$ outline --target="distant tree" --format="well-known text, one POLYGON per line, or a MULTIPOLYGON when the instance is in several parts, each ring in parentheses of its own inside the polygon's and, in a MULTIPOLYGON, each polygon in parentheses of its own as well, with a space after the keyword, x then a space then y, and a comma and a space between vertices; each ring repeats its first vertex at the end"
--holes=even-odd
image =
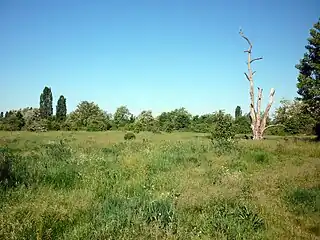
POLYGON ((25 125, 25 120, 21 112, 22 111, 18 111, 16 114, 16 118, 17 118, 16 122, 18 130, 21 130, 25 125))
POLYGON ((155 121, 154 116, 153 118, 152 111, 150 110, 146 111, 142 111, 138 116, 136 119, 135 124, 135 128, 136 128, 140 131, 152 131, 154 127, 155 121))
POLYGON ((234 127, 232 119, 232 117, 230 114, 226 114, 223 110, 220 110, 214 113, 214 127, 213 136, 217 138, 223 137, 224 138, 234 138, 235 134, 234 127))
POLYGON ((237 106, 235 110, 235 117, 236 119, 242 116, 242 111, 240 106, 237 106))
POLYGON ((274 124, 276 124, 287 134, 312 134, 315 124, 315 120, 309 113, 305 111, 306 107, 306 103, 302 101, 298 100, 291 101, 285 100, 280 101, 281 105, 276 109, 274 116, 274 124))
POLYGON ((61 95, 58 100, 57 102, 56 111, 56 118, 58 121, 62 121, 66 119, 67 110, 66 103, 66 98, 62 95, 61 95))
POLYGON ((3 119, 4 117, 4 113, 2 111, 0 114, 0 119, 3 119))
POLYGON ((8 118, 9 116, 9 112, 7 111, 6 110, 4 118, 8 118))
POLYGON ((53 115, 53 109, 52 105, 53 99, 52 95, 51 88, 45 87, 43 90, 42 94, 40 96, 40 109, 41 117, 43 118, 47 118, 53 115))
POLYGON ((83 101, 77 106, 76 110, 71 113, 67 119, 66 127, 67 126, 71 129, 76 130, 81 129, 91 131, 101 131, 106 130, 108 129, 110 124, 108 120, 107 116, 103 110, 99 108, 99 106, 93 102, 83 101))
MULTIPOLYGON (((300 61, 301 62, 295 66, 299 71, 297 87, 298 89, 298 93, 301 97, 297 99, 301 99, 307 106, 306 111, 310 113, 316 121, 320 124, 320 17, 318 21, 313 27, 310 31, 310 36, 308 39, 308 45, 304 47, 308 50, 300 61)), ((320 139, 320 136, 317 137, 320 139)))
POLYGON ((190 126, 191 122, 192 115, 184 108, 178 108, 180 109, 175 109, 175 110, 171 112, 174 128, 176 130, 188 130, 190 126))
POLYGON ((41 117, 40 110, 37 108, 26 108, 21 111, 25 120, 25 129, 29 131, 43 131, 48 130, 48 128, 47 119, 42 119, 41 117))
POLYGON ((243 115, 245 116, 240 116, 235 119, 234 122, 235 128, 235 132, 238 134, 243 134, 252 132, 250 125, 251 121, 250 122, 250 117, 247 115, 243 115))
POLYGON ((129 110, 126 106, 120 106, 116 111, 114 115, 114 122, 118 128, 124 127, 125 125, 129 123, 133 120, 133 116, 131 114, 129 110))
POLYGON ((9 111, 9 113, 6 119, 5 118, 4 126, 4 130, 11 131, 17 131, 21 130, 24 125, 25 125, 25 121, 23 117, 23 116, 20 111, 9 111))

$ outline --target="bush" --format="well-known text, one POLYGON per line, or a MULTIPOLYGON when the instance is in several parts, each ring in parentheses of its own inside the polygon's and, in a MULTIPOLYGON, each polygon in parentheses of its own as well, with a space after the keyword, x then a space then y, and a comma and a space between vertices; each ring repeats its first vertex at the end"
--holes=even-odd
POLYGON ((219 112, 218 114, 217 112, 217 119, 213 130, 211 134, 211 140, 218 154, 222 154, 226 152, 230 152, 231 150, 235 148, 235 129, 231 115, 225 114, 223 112, 219 112))
POLYGON ((134 133, 138 134, 140 131, 139 127, 135 127, 134 129, 134 133))
POLYGON ((135 134, 131 132, 127 132, 124 136, 124 140, 131 140, 136 139, 136 138, 135 134))

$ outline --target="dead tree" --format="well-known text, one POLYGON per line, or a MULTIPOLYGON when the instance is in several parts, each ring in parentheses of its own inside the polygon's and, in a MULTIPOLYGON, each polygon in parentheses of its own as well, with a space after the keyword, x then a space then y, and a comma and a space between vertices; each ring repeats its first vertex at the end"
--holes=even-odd
POLYGON ((251 99, 250 106, 251 128, 252 129, 253 139, 261 140, 266 129, 275 125, 266 126, 266 122, 269 114, 270 109, 273 103, 275 91, 275 89, 271 88, 269 96, 269 102, 263 114, 261 114, 261 109, 262 95, 263 89, 258 87, 258 96, 256 102, 256 109, 255 107, 254 86, 254 82, 253 77, 256 71, 252 71, 251 64, 256 61, 262 60, 262 57, 256 58, 252 58, 251 53, 252 55, 252 44, 248 38, 243 34, 242 30, 240 30, 241 37, 245 39, 249 45, 248 50, 243 51, 248 54, 248 59, 247 63, 248 71, 245 75, 250 84, 250 101, 251 99))

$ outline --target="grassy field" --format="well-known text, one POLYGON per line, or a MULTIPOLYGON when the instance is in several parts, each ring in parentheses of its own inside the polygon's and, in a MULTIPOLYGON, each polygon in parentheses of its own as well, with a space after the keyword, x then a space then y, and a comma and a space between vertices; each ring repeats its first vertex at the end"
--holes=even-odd
POLYGON ((18 132, 0 132, 0 161, 5 162, 9 159, 13 162, 10 171, 11 180, 3 181, 0 190, 0 239, 248 239, 320 239, 320 143, 292 139, 284 140, 277 138, 258 142, 250 140, 241 140, 228 152, 219 155, 217 149, 204 135, 188 133, 156 134, 140 132, 135 140, 123 141, 124 132, 89 133, 85 132, 52 132, 40 133, 18 132))

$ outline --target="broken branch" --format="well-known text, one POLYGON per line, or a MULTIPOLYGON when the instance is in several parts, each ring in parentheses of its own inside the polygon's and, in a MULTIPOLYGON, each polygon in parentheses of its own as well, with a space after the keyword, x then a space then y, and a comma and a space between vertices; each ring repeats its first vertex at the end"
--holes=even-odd
POLYGON ((279 126, 284 127, 286 126, 282 124, 273 124, 275 125, 270 125, 265 128, 264 131, 269 128, 274 127, 281 127, 279 126))
POLYGON ((262 60, 264 58, 260 57, 258 58, 253 59, 249 62, 251 63, 255 61, 262 60))
POLYGON ((251 53, 252 45, 249 39, 243 34, 242 30, 239 31, 241 32, 239 32, 242 37, 247 41, 249 45, 249 49, 244 52, 246 52, 251 53))
POLYGON ((248 80, 249 82, 250 80, 250 79, 248 75, 246 74, 248 73, 244 73, 246 77, 248 80))

